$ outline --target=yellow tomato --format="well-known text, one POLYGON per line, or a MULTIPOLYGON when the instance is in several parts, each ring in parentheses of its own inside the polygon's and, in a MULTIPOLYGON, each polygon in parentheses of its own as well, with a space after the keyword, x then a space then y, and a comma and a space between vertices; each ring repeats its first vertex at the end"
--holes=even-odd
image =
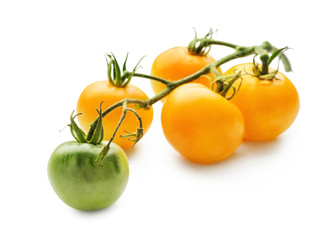
MULTIPOLYGON (((83 131, 87 132, 91 123, 98 117, 97 109, 99 108, 101 102, 103 101, 102 108, 104 110, 115 103, 123 99, 128 98, 140 99, 144 100, 148 99, 147 95, 141 90, 135 86, 130 84, 125 87, 118 87, 114 86, 108 81, 98 81, 91 84, 85 88, 78 99, 77 108, 77 112, 82 114, 77 117, 83 131)), ((125 135, 129 132, 136 132, 139 123, 135 115, 132 112, 128 112, 113 141, 124 149, 131 147, 133 142, 126 138, 119 137, 121 135, 125 135)), ((104 134, 104 139, 109 141, 118 123, 122 113, 122 107, 119 107, 105 116, 103 120, 104 134)), ((135 109, 140 116, 141 116, 142 120, 144 133, 146 133, 150 126, 153 118, 153 110, 151 106, 148 110, 142 108, 140 109, 135 109)), ((129 104, 128 107, 135 108, 135 104, 129 104)))
POLYGON ((169 95, 162 109, 161 118, 164 135, 173 148, 189 160, 202 164, 213 163, 218 162, 230 156, 237 148, 240 144, 243 138, 244 128, 244 119, 242 114, 238 108, 220 95, 212 91, 203 85, 196 83, 189 83, 180 86, 171 93, 169 95))
MULTIPOLYGON (((224 73, 224 75, 230 75, 235 72, 242 71, 242 83, 239 90, 231 101, 234 104, 242 111, 245 119, 245 130, 244 139, 252 141, 267 141, 275 138, 289 128, 294 121, 299 111, 299 98, 297 90, 290 80, 282 73, 278 72, 273 80, 263 80, 253 75, 253 63, 248 63, 246 64, 241 64, 233 67, 224 73)), ((238 84, 238 80, 235 84, 237 88, 238 84)), ((271 73, 275 69, 270 69, 271 73)))
MULTIPOLYGON (((203 56, 198 55, 189 53, 187 47, 174 47, 162 53, 157 57, 153 63, 151 71, 151 75, 165 79, 165 80, 174 81, 181 79, 190 75, 198 71, 207 65, 215 61, 215 59, 209 55, 203 56)), ((209 73, 209 74, 202 76, 194 81, 195 82, 200 83, 210 88, 210 81, 214 79, 213 74, 209 73)), ((165 89, 165 85, 159 82, 151 80, 151 83, 153 90, 156 94, 165 89)), ((221 70, 219 67, 218 70, 221 74, 221 70)))

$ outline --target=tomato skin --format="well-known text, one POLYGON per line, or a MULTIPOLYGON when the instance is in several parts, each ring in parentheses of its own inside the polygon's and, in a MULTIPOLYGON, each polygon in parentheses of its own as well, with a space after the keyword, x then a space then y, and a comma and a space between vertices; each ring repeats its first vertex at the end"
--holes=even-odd
MULTIPOLYGON (((278 72, 273 81, 263 80, 251 75, 253 74, 253 64, 250 63, 236 65, 224 73, 224 75, 228 75, 238 71, 242 71, 242 84, 238 92, 231 101, 234 104, 242 111, 245 119, 245 132, 244 136, 245 140, 254 141, 268 141, 274 139, 290 127, 297 115, 299 110, 299 96, 297 90, 288 78, 282 73, 278 72)), ((236 82, 236 86, 240 83, 236 82)), ((275 70, 270 69, 270 72, 275 70)))
POLYGON ((187 159, 196 163, 205 164, 218 162, 230 156, 235 151, 242 141, 244 130, 244 119, 242 114, 238 108, 220 95, 212 91, 203 85, 196 83, 189 83, 180 86, 169 95, 162 109, 161 118, 164 134, 169 143, 181 154, 187 159))
MULTIPOLYGON (((97 109, 98 109, 101 101, 103 101, 102 108, 104 110, 119 101, 126 98, 130 98, 146 100, 148 97, 144 92, 135 86, 130 84, 123 88, 114 86, 108 81, 98 81, 91 84, 84 89, 79 98, 77 104, 77 113, 83 113, 77 117, 81 127, 86 133, 89 129, 90 124, 98 117, 97 109)), ((125 138, 120 137, 120 135, 124 135, 128 132, 136 132, 139 123, 135 115, 131 112, 128 112, 114 139, 114 142, 120 146, 125 150, 132 146, 132 141, 125 138)), ((122 107, 119 107, 103 118, 104 136, 104 140, 109 140, 111 137, 117 125, 122 114, 122 107)), ((140 109, 136 109, 134 104, 129 104, 128 107, 135 109, 142 119, 144 134, 149 130, 153 117, 153 108, 151 107, 147 110, 142 108, 140 109)))
MULTIPOLYGON (((189 53, 187 47, 175 47, 165 51, 159 55, 157 57, 154 61, 151 70, 151 75, 159 77, 167 80, 172 81, 178 80, 188 76, 198 71, 207 65, 214 62, 216 60, 209 55, 203 56, 196 55, 189 53)), ((210 88, 210 80, 214 80, 214 75, 210 73, 205 75, 211 78, 209 79, 206 76, 202 76, 194 81, 202 84, 210 88)), ((165 85, 161 83, 156 81, 151 81, 152 88, 156 94, 165 89, 165 85)), ((219 67, 218 70, 221 74, 221 70, 219 67)))
POLYGON ((120 147, 113 143, 110 146, 110 150, 102 162, 103 166, 96 166, 94 162, 98 154, 101 150, 105 143, 94 145, 86 143, 79 143, 74 141, 70 141, 62 144, 56 148, 52 154, 48 163, 48 174, 50 182, 54 190, 63 202, 72 207, 81 210, 95 210, 107 207, 116 202, 123 192, 128 182, 129 170, 127 158, 124 151, 120 147))

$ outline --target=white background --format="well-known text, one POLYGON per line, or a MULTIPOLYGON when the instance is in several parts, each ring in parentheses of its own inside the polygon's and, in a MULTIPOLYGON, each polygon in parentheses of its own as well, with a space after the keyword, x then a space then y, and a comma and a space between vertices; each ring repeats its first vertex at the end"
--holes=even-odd
MULTIPOLYGON (((1 220, 0 239, 203 239, 330 239, 330 161, 329 152, 330 140, 329 87, 329 42, 328 28, 329 18, 327 1, 192 1, 68 1, 6 0, 0 2, 0 95, 1 113, 0 216, 1 220), (130 175, 128 186, 120 199, 114 205, 101 211, 83 212, 67 207, 55 194, 48 180, 47 163, 51 152, 62 142, 72 139, 67 128, 60 132, 68 122, 70 113, 75 107, 78 96, 87 85, 95 81, 106 79, 105 53, 113 52, 121 62, 128 51, 130 55, 128 66, 132 68, 139 59, 145 55, 140 72, 149 73, 152 62, 157 55, 170 47, 187 45, 194 35, 193 27, 202 37, 210 28, 217 29, 215 39, 247 46, 261 44, 265 39, 278 47, 290 46, 288 53, 294 72, 287 74, 300 93, 301 107, 298 117, 290 129, 273 142, 265 143, 243 143, 231 158, 222 163, 206 166, 189 163, 171 148, 163 136, 160 121, 161 103, 154 104, 154 120, 149 131, 133 151, 129 151, 130 175)), ((132 83, 143 89, 150 97, 153 93, 148 80, 134 79, 132 83)), ((231 51, 221 47, 213 47, 210 54, 218 59, 231 51)), ((223 65, 224 71, 234 63, 223 65)))

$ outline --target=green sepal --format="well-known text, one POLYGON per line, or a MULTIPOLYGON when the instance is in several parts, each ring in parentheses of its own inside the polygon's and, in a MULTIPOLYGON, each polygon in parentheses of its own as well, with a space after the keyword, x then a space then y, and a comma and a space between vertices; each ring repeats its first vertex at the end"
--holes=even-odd
MULTIPOLYGON (((241 72, 239 72, 234 75, 233 76, 229 81, 224 83, 224 89, 219 93, 228 100, 232 99, 236 93, 237 91, 235 87, 233 86, 234 82, 235 82, 240 78, 241 74, 241 72), (229 97, 226 96, 228 92, 231 89, 233 89, 233 94, 229 97)), ((240 85, 241 85, 240 83, 239 87, 240 89, 240 85)))
POLYGON ((276 70, 274 71, 264 75, 259 76, 258 78, 264 80, 273 80, 278 72, 278 70, 276 70))
POLYGON ((123 66, 123 72, 127 71, 126 70, 126 65, 128 57, 129 52, 128 54, 127 52, 126 56, 123 66))
POLYGON ((220 76, 211 82, 211 86, 213 86, 216 82, 217 86, 211 89, 216 92, 228 100, 232 99, 239 89, 241 85, 241 82, 237 90, 235 86, 233 86, 234 82, 238 80, 241 76, 241 71, 237 73, 232 75, 230 75, 220 76), (228 92, 231 89, 233 89, 233 93, 232 95, 228 97, 226 96, 228 92))
POLYGON ((102 141, 104 136, 104 132, 102 118, 102 111, 101 106, 103 102, 100 103, 100 107, 99 111, 97 108, 96 111, 97 111, 99 115, 97 120, 96 127, 91 131, 89 131, 87 138, 87 142, 93 144, 98 144, 102 141))
POLYGON ((289 47, 286 47, 279 49, 272 53, 272 54, 268 60, 268 64, 269 66, 271 62, 272 62, 278 55, 280 60, 281 58, 282 57, 284 52, 289 49, 287 48, 289 47))
POLYGON ((142 139, 143 135, 143 128, 139 127, 138 127, 136 132, 131 133, 133 132, 124 131, 127 133, 124 135, 120 135, 120 137, 125 138, 133 142, 134 142, 132 146, 133 148, 137 142, 141 139, 142 139))
POLYGON ((259 77, 261 74, 261 72, 259 68, 257 62, 256 64, 255 58, 259 55, 255 54, 257 55, 254 55, 253 60, 253 69, 252 67, 253 74, 254 76, 259 77))
POLYGON ((70 124, 67 125, 70 127, 70 128, 72 136, 79 142, 81 143, 85 143, 87 142, 86 135, 82 129, 80 128, 79 128, 74 119, 76 116, 80 115, 80 113, 73 116, 74 111, 73 111, 70 116, 70 124))
POLYGON ((115 82, 116 87, 117 86, 120 86, 121 78, 121 72, 120 67, 117 60, 114 55, 115 54, 112 54, 113 60, 112 59, 113 63, 113 70, 114 68, 113 74, 113 78, 115 82))
POLYGON ((109 82, 113 83, 112 80, 111 74, 112 70, 112 62, 111 57, 110 55, 106 55, 110 58, 110 62, 106 56, 107 68, 107 74, 109 82))

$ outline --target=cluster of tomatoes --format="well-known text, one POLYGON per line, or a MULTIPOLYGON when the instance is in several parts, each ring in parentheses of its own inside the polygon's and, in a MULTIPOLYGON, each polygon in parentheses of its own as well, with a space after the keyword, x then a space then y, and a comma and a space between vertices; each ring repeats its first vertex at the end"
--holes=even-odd
MULTIPOLYGON (((236 72, 241 72, 241 79, 233 84, 238 90, 232 99, 228 100, 210 89, 210 82, 215 77, 211 74, 200 78, 191 83, 180 86, 171 93, 166 100, 162 110, 162 125, 166 138, 174 148, 189 160, 199 163, 212 163, 220 161, 231 155, 244 139, 250 141, 268 141, 272 140, 289 128, 297 116, 299 108, 299 97, 296 89, 288 78, 279 72, 270 80, 265 80, 255 75, 253 70, 255 66, 252 62, 235 66, 226 71, 223 75, 232 75, 236 72)), ((174 81, 191 74, 215 61, 210 55, 202 56, 190 54, 185 47, 176 47, 168 50, 158 56, 152 67, 152 74, 174 81)), ((155 92, 161 91, 163 86, 157 82, 153 82, 152 85, 155 92)), ((270 69, 270 73, 276 70, 270 69)))
MULTIPOLYGON (((283 73, 277 72, 271 80, 264 80, 254 74, 254 63, 236 65, 223 74, 218 67, 218 72, 225 76, 241 72, 239 81, 233 82, 233 89, 239 89, 230 100, 212 90, 211 83, 215 76, 211 73, 201 76, 192 82, 177 87, 162 99, 163 105, 161 119, 164 135, 173 148, 181 154, 188 160, 202 164, 208 164, 218 162, 228 157, 236 150, 243 140, 256 141, 268 141, 274 139, 288 128, 296 118, 299 108, 299 96, 294 86, 283 73)), ((113 131, 118 131, 110 146, 110 150, 103 160, 103 167, 95 166, 95 160, 106 143, 90 144, 82 132, 87 132, 92 122, 101 114, 96 110, 101 102, 104 109, 125 98, 147 100, 147 95, 140 89, 130 84, 121 87, 116 86, 109 81, 98 81, 87 86, 81 94, 77 104, 78 120, 82 129, 81 133, 83 142, 72 141, 61 144, 53 153, 49 161, 48 170, 49 179, 55 191, 61 199, 71 207, 84 210, 92 210, 106 207, 116 201, 124 190, 128 180, 128 163, 124 151, 133 145, 130 138, 121 137, 136 130, 138 123, 136 116, 133 112, 127 112, 126 116, 120 127, 116 129, 121 118, 123 109, 119 107, 112 111, 102 119, 104 139, 109 140, 113 135, 113 131)), ((176 81, 191 75, 215 61, 209 54, 199 55, 190 53, 186 47, 176 47, 161 53, 155 60, 152 66, 151 75, 170 81, 176 81)), ((153 117, 153 110, 151 105, 146 108, 137 107, 133 104, 128 104, 133 109, 141 116, 144 134, 149 130, 153 117)), ((156 95, 167 87, 161 82, 152 80, 151 84, 156 95)))

